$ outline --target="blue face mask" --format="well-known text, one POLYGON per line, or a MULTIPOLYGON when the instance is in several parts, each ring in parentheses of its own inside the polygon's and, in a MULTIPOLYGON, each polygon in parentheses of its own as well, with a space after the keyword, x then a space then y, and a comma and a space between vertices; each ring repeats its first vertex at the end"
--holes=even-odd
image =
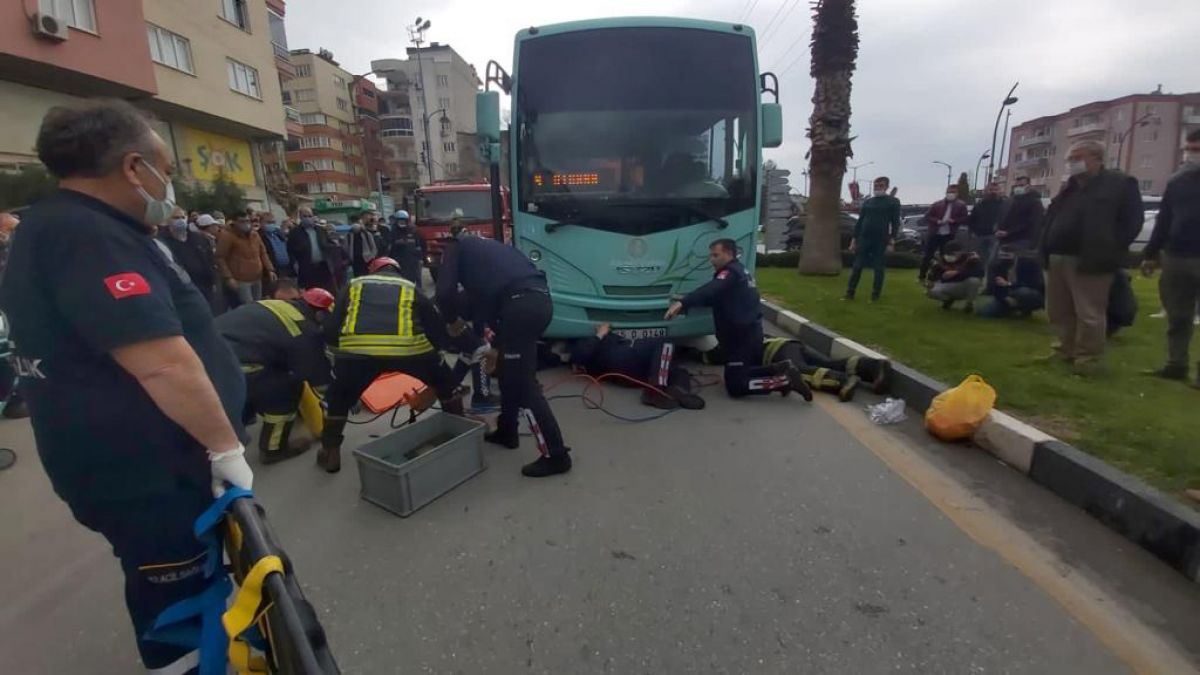
POLYGON ((169 228, 172 233, 177 234, 182 234, 188 232, 188 223, 186 219, 182 218, 176 218, 169 221, 169 228))
POLYGON ((308 217, 302 217, 300 220, 300 224, 305 227, 311 227, 315 226, 316 222, 314 218, 308 217))
POLYGON ((276 231, 280 229, 279 224, 273 221, 262 224, 263 228, 268 231, 276 231))

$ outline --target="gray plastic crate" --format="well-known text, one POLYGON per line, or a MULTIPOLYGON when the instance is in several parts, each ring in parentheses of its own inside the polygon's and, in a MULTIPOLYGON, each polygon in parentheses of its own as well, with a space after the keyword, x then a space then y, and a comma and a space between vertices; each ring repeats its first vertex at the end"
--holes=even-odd
POLYGON ((363 499, 405 517, 486 469, 483 448, 484 424, 470 419, 440 413, 420 420, 364 445, 353 452, 358 465, 361 485, 360 494, 363 499))

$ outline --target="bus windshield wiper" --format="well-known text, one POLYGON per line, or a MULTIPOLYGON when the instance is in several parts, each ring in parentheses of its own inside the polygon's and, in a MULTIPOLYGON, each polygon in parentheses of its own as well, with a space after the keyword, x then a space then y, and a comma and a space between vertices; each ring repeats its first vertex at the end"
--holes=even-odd
POLYGON ((547 223, 544 227, 546 233, 552 233, 563 227, 568 226, 581 225, 587 220, 581 216, 575 215, 574 216, 563 218, 555 222, 547 223))
POLYGON ((710 220, 715 222, 720 229, 725 229, 729 227, 729 222, 720 216, 715 215, 700 207, 687 203, 679 203, 674 205, 696 216, 701 217, 705 220, 710 220))

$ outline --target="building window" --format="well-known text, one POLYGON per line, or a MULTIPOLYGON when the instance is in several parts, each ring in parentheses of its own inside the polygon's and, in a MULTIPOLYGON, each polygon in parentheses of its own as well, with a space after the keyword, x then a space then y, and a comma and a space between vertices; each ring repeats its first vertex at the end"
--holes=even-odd
POLYGON ((303 113, 301 116, 301 120, 302 124, 318 124, 323 125, 327 124, 327 117, 321 113, 303 113))
POLYGON ((277 56, 286 59, 290 57, 290 53, 288 49, 285 23, 283 17, 277 14, 268 7, 269 30, 274 50, 277 56))
POLYGON ((158 63, 190 74, 194 74, 193 64, 190 43, 187 39, 177 34, 152 24, 147 24, 148 37, 151 56, 154 61, 158 63))
POLYGON ((295 66, 296 76, 299 77, 309 77, 311 74, 311 66, 308 64, 299 64, 295 66))
POLYGON ((448 82, 448 75, 437 75, 437 87, 448 87, 449 83, 448 82))
POLYGON ((456 152, 456 144, 453 142, 445 142, 443 145, 445 152, 456 152))
POLYGON ((335 170, 335 165, 332 159, 318 159, 314 160, 303 161, 302 166, 304 171, 335 170))
POLYGON ((325 136, 305 136, 300 138, 300 149, 329 148, 332 146, 330 138, 325 136))
POLYGON ((315 90, 310 88, 305 89, 299 89, 292 91, 291 96, 294 101, 299 102, 311 101, 315 100, 315 90))
POLYGON ((96 24, 93 0, 39 0, 39 12, 49 14, 65 22, 72 27, 90 32, 96 33, 96 24))
POLYGON ((339 130, 344 134, 350 134, 353 132, 353 128, 351 124, 345 122, 339 121, 339 130))
POLYGON ((1157 108, 1155 104, 1149 104, 1145 106, 1145 110, 1146 114, 1153 115, 1157 113, 1157 108))
POLYGON ((1143 155, 1141 159, 1141 168, 1146 169, 1153 167, 1153 160, 1152 156, 1148 155, 1143 155))
POLYGON ((221 17, 243 30, 249 31, 249 18, 245 0, 221 0, 221 17))
POLYGON ((335 74, 333 77, 333 83, 336 88, 340 90, 345 90, 347 85, 345 79, 335 74))
POLYGON ((318 193, 333 193, 337 192, 337 184, 334 182, 318 182, 316 183, 308 183, 307 186, 309 194, 318 193))
POLYGON ((1124 109, 1118 109, 1115 114, 1115 121, 1120 122, 1124 120, 1124 109))
POLYGON ((1140 183, 1140 188, 1142 192, 1148 192, 1152 190, 1153 186, 1153 180, 1141 180, 1140 183))
POLYGON ((389 118, 381 120, 382 137, 398 137, 402 136, 411 137, 414 135, 413 130, 413 123, 411 118, 389 118))
POLYGON ((336 104, 338 109, 344 111, 349 111, 349 104, 347 100, 340 98, 336 98, 336 104))
POLYGON ((258 71, 252 67, 232 59, 227 59, 229 83, 230 88, 238 92, 257 99, 261 99, 258 71))
POLYGON ((451 174, 458 174, 458 167, 457 163, 451 163, 447 163, 446 166, 447 172, 451 174))
POLYGON ((451 99, 447 97, 441 97, 438 102, 439 106, 442 110, 449 111, 451 103, 451 99))
POLYGON ((292 102, 292 96, 291 92, 286 90, 281 90, 281 96, 282 100, 285 105, 290 105, 292 102))

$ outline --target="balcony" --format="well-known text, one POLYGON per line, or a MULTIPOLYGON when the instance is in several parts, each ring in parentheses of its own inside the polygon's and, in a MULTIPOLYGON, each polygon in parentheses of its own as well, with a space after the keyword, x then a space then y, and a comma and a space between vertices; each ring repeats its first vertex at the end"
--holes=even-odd
POLYGON ((1102 122, 1094 122, 1070 128, 1068 131, 1068 136, 1077 136, 1092 133, 1107 133, 1107 125, 1102 122))
POLYGON ((1037 135, 1018 141, 1018 147, 1021 148, 1029 147, 1051 143, 1053 139, 1052 134, 1045 134, 1043 135, 1037 135))
POLYGON ((1185 109, 1182 116, 1182 123, 1188 125, 1200 125, 1200 109, 1185 109))
POLYGON ((289 137, 297 137, 303 135, 304 127, 301 121, 301 116, 298 110, 290 106, 284 106, 285 118, 285 129, 289 137))
POLYGON ((1019 168, 1025 169, 1037 167, 1048 167, 1049 163, 1049 157, 1033 157, 1014 162, 1014 165, 1019 168))
POLYGON ((290 58, 290 54, 287 48, 276 43, 272 42, 274 52, 276 69, 282 80, 289 80, 296 77, 296 69, 290 58))

